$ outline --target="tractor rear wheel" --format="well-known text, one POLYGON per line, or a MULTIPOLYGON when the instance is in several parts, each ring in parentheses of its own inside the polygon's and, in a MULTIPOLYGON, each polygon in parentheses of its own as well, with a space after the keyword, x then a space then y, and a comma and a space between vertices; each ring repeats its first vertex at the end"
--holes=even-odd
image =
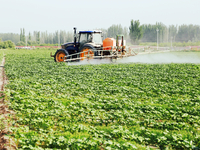
POLYGON ((57 50, 54 56, 54 57, 55 62, 64 62, 64 59, 66 59, 65 56, 69 55, 67 51, 63 49, 58 49, 60 50, 57 50))
POLYGON ((81 49, 81 52, 84 52, 80 54, 81 60, 88 59, 92 59, 94 55, 94 48, 93 47, 85 46, 81 49))

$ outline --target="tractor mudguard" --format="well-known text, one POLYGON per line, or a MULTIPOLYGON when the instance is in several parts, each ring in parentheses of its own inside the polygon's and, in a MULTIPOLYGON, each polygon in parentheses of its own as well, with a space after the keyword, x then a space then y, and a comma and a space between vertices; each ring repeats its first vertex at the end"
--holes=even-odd
POLYGON ((84 44, 80 49, 80 52, 85 52, 80 54, 81 60, 84 60, 86 56, 89 56, 90 58, 94 58, 92 57, 97 55, 97 51, 96 50, 93 46, 88 44, 84 44))
POLYGON ((80 47, 80 52, 86 47, 92 49, 90 50, 95 50, 95 49, 92 45, 88 44, 84 44, 84 45, 80 47))

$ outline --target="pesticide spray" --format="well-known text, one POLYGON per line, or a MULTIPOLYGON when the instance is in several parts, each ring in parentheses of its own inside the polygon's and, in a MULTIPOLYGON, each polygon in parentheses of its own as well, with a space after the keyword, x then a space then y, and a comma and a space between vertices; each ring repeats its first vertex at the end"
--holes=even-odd
POLYGON ((200 52, 167 52, 165 53, 159 53, 139 54, 135 56, 127 57, 117 60, 110 61, 112 60, 110 59, 95 59, 85 60, 77 62, 70 62, 66 64, 70 65, 80 65, 99 64, 108 64, 112 63, 116 64, 121 63, 140 63, 155 64, 174 63, 189 63, 200 64, 200 52))

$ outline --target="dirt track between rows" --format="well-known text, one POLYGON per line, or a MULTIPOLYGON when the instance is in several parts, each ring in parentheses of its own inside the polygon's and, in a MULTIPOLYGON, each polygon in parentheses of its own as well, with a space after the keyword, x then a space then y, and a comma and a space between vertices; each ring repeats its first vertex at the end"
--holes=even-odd
POLYGON ((12 134, 10 130, 9 129, 10 125, 8 121, 9 120, 11 119, 11 113, 13 116, 14 112, 10 110, 9 110, 7 105, 6 104, 4 97, 4 92, 3 94, 4 88, 5 83, 6 85, 6 78, 4 70, 5 58, 4 56, 0 66, 0 150, 13 150, 17 149, 16 145, 14 141, 9 135, 12 134))

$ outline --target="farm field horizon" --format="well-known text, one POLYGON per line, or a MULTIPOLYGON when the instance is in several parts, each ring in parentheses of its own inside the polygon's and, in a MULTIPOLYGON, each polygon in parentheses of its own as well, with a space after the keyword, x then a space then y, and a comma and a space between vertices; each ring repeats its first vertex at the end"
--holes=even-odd
MULTIPOLYGON (((150 55, 150 59, 162 55, 163 59, 166 56, 173 59, 171 56, 181 57, 182 60, 186 58, 186 53, 190 57, 193 63, 172 63, 164 61, 160 64, 155 62, 149 64, 145 63, 130 63, 129 59, 126 63, 101 64, 75 65, 69 65, 66 63, 55 63, 49 55, 54 50, 3 50, 6 55, 5 71, 8 79, 8 83, 5 88, 5 97, 9 102, 8 104, 10 109, 16 112, 10 128, 13 133, 9 136, 15 139, 18 149, 120 149, 200 149, 200 92, 199 88, 200 82, 200 62, 198 62, 200 52, 186 52, 166 53, 150 55)), ((139 56, 135 56, 137 60, 146 59, 149 55, 139 56)))

